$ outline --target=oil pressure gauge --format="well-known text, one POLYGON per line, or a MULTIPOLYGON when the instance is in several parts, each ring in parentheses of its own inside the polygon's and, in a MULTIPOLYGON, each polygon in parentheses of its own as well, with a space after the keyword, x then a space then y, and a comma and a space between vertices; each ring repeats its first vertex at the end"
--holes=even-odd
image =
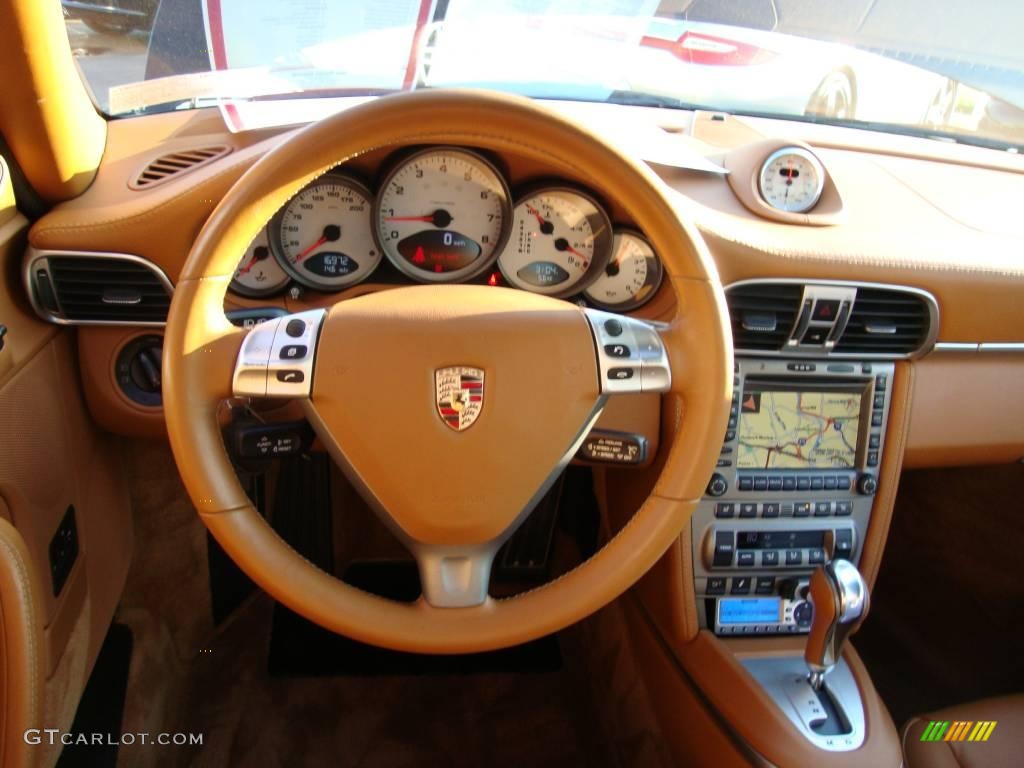
POLYGON ((816 205, 821 196, 825 179, 825 172, 820 160, 809 151, 801 147, 791 146, 781 148, 768 156, 761 168, 759 178, 759 191, 765 202, 772 207, 783 212, 801 213, 809 210, 816 205))
POLYGON ((611 311, 622 312, 638 308, 651 299, 661 283, 663 274, 662 264, 648 241, 637 233, 620 228, 614 235, 611 257, 603 271, 583 294, 588 302, 600 308, 611 311))

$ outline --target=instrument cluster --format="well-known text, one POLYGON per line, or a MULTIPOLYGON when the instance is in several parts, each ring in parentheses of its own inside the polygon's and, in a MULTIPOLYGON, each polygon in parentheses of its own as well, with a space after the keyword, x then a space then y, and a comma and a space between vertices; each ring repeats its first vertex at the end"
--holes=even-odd
POLYGON ((480 152, 457 147, 430 147, 402 157, 389 165, 374 193, 362 179, 339 168, 322 175, 300 190, 274 217, 242 256, 230 287, 236 294, 255 298, 276 295, 293 284, 318 291, 335 292, 356 285, 377 272, 385 282, 387 272, 422 283, 486 282, 491 285, 506 285, 558 298, 581 296, 588 304, 615 311, 628 311, 643 305, 654 295, 662 279, 662 263, 641 233, 614 225, 600 201, 585 189, 562 183, 530 185, 513 193, 495 164, 480 152))

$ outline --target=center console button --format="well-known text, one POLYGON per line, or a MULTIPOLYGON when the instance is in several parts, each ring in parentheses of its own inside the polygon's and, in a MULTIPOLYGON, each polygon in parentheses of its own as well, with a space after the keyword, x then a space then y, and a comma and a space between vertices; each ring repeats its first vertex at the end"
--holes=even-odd
POLYGON ((737 577, 732 579, 731 589, 730 592, 734 595, 744 595, 750 593, 751 585, 751 577, 737 577))
POLYGON ((795 502, 793 509, 793 517, 809 517, 811 512, 811 502, 795 502))
POLYGON ((824 488, 827 490, 835 490, 838 485, 838 478, 835 476, 828 476, 824 478, 824 488))
POLYGON ((823 564, 825 560, 825 554, 823 549, 819 548, 814 548, 808 551, 808 562, 810 565, 823 564))
POLYGON ((846 475, 843 475, 838 477, 838 490, 850 490, 852 484, 850 476, 846 475))
POLYGON ((846 501, 835 502, 835 516, 848 516, 852 514, 852 502, 846 501))
POLYGON ((734 517, 735 511, 735 504, 730 502, 728 503, 717 503, 715 511, 715 516, 718 518, 730 518, 734 517))
POLYGON ((814 515, 816 517, 823 517, 831 515, 832 508, 831 502, 818 502, 815 504, 814 515))
POLYGON ((762 517, 767 518, 775 518, 780 516, 781 507, 779 503, 764 503, 762 506, 762 517))
POLYGON ((741 477, 738 481, 738 489, 741 491, 748 491, 753 489, 753 479, 749 477, 741 477))
POLYGON ((730 531, 723 532, 718 530, 715 535, 715 543, 713 561, 713 566, 718 567, 728 567, 732 565, 733 555, 735 549, 734 540, 734 534, 730 531))
POLYGON ((712 477, 708 485, 707 490, 708 495, 715 497, 723 496, 728 491, 728 483, 724 476, 716 472, 712 477))
POLYGON ((823 488, 824 482, 822 477, 812 477, 811 480, 811 484, 810 486, 811 490, 822 490, 823 488))
POLYGON ((739 516, 742 518, 751 518, 756 517, 757 509, 757 504, 752 502, 745 502, 739 504, 739 516))
POLYGON ((723 577, 712 577, 707 579, 706 593, 709 595, 720 595, 725 593, 726 579, 723 577))
POLYGON ((803 561, 802 552, 801 550, 786 550, 786 566, 797 565, 801 565, 803 561))
POLYGON ((773 491, 777 491, 782 490, 782 478, 778 476, 775 476, 768 478, 768 490, 773 491))
POLYGON ((806 490, 810 489, 810 478, 806 477, 799 477, 797 480, 797 490, 806 490))
POLYGON ((761 565, 771 567, 778 566, 779 562, 779 551, 775 550, 763 550, 761 557, 761 565))
POLYGON ((775 578, 771 576, 760 576, 756 578, 755 585, 755 593, 761 595, 771 595, 774 591, 775 578))
POLYGON ((787 476, 783 478, 783 491, 796 490, 796 478, 791 476, 787 476))
POLYGON ((765 477, 754 477, 754 490, 759 491, 763 491, 768 489, 768 479, 765 477))
POLYGON ((754 551, 740 551, 737 556, 737 565, 741 567, 752 567, 754 564, 754 551))
POLYGON ((852 537, 853 531, 847 528, 837 529, 834 533, 834 546, 832 555, 833 559, 851 559, 853 544, 852 537))

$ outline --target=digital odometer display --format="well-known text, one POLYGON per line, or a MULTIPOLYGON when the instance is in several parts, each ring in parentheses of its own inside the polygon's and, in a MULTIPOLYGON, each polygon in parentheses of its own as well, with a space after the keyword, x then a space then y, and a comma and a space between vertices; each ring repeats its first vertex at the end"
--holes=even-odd
POLYGON ((765 624, 778 623, 780 619, 780 599, 776 597, 767 597, 763 598, 727 598, 718 600, 718 619, 720 624, 765 624))
POLYGON ((788 469, 853 468, 856 462, 863 392, 830 390, 792 391, 747 386, 742 396, 739 416, 736 466, 740 469, 788 469))

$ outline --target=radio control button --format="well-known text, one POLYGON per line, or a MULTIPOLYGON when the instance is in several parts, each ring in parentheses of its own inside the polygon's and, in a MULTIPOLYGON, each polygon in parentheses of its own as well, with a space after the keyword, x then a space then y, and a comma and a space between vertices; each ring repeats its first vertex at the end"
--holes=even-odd
POLYGON ((761 566, 774 567, 779 565, 779 552, 776 550, 766 550, 761 552, 761 566))
POLYGON ((709 595, 721 595, 725 593, 726 581, 725 577, 712 577, 707 579, 706 593, 709 595))
POLYGON ((786 566, 801 565, 803 561, 803 554, 801 550, 786 550, 786 566))
POLYGON ((826 517, 831 515, 832 511, 832 506, 831 502, 816 502, 814 510, 814 517, 826 517))
POLYGON ((754 477, 754 491, 763 491, 768 490, 768 478, 764 477, 754 477))
POLYGON ((728 490, 728 483, 725 478, 725 477, 720 474, 716 473, 712 477, 708 485, 707 490, 708 495, 715 497, 723 496, 728 490))
POLYGON ((735 504, 730 502, 731 503, 717 503, 715 510, 715 518, 730 518, 734 517, 735 511, 735 504))
POLYGON ((880 409, 884 408, 885 400, 885 395, 880 393, 875 395, 873 401, 873 407, 876 409, 880 409))
POLYGON ((732 579, 730 593, 734 595, 745 595, 750 593, 751 587, 751 577, 737 577, 732 579))
POLYGON ((838 477, 838 490, 850 490, 851 486, 851 477, 847 475, 843 475, 838 477))
POLYGON ((811 480, 811 490, 822 490, 824 486, 824 482, 822 477, 812 477, 811 480))
POLYGON ((761 516, 765 518, 776 518, 780 516, 781 508, 780 503, 764 503, 761 508, 761 516))
POLYGON ((806 490, 810 489, 810 478, 806 477, 798 477, 797 480, 797 490, 806 490))
POLYGON ((879 461, 879 452, 876 450, 868 451, 867 466, 874 467, 878 465, 879 461))
POLYGON ((851 559, 853 550, 853 530, 846 528, 834 530, 834 543, 832 555, 832 559, 851 559))
POLYGON ((754 552, 752 551, 740 551, 737 556, 737 565, 740 567, 753 567, 755 562, 754 552))
POLYGON ((848 516, 852 514, 852 502, 846 501, 839 501, 835 503, 835 516, 848 516))
POLYGON ((768 478, 768 491, 777 491, 782 490, 782 478, 778 476, 775 476, 768 478))
POLYGON ((733 452, 733 448, 728 445, 723 445, 720 451, 720 454, 725 455, 731 454, 733 452))
POLYGON ((872 433, 869 438, 869 449, 876 449, 880 447, 880 433, 872 433))
POLYGON ((883 375, 877 375, 876 380, 875 387, 877 391, 885 391, 887 387, 887 376, 883 375))
POLYGON ((793 508, 793 517, 809 517, 811 512, 811 502, 795 502, 793 508))
POLYGON ((739 518, 753 518, 757 516, 757 504, 752 502, 745 502, 739 504, 739 518))
POLYGON ((727 532, 718 531, 715 535, 715 543, 713 559, 713 567, 729 567, 732 565, 734 550, 735 552, 734 535, 731 531, 727 532))
POLYGON ((725 437, 725 442, 730 442, 736 438, 736 434, 735 430, 727 430, 725 437))
POLYGON ((787 476, 783 478, 783 491, 796 490, 796 478, 791 476, 787 476))
POLYGON ((873 411, 871 418, 871 427, 879 427, 882 425, 883 417, 883 413, 880 411, 873 411))
POLYGON ((749 477, 741 477, 738 481, 738 489, 741 491, 748 491, 753 489, 753 479, 749 477))
POLYGON ((721 458, 717 460, 716 465, 719 468, 730 467, 732 464, 731 460, 725 458, 721 458))
POLYGON ((828 476, 824 478, 824 488, 827 490, 835 490, 838 485, 838 478, 835 476, 828 476))
POLYGON ((825 554, 823 549, 819 548, 815 548, 808 551, 808 562, 810 565, 823 564, 825 560, 825 554))

